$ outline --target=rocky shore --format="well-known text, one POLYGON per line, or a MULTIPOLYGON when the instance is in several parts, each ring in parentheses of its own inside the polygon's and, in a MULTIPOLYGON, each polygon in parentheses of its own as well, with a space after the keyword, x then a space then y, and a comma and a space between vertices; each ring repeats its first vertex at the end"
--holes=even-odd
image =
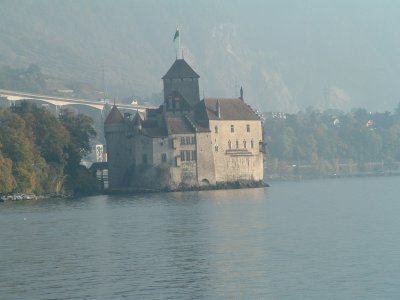
POLYGON ((154 188, 123 188, 105 191, 106 194, 115 194, 138 193, 143 193, 166 192, 173 192, 196 191, 216 190, 233 189, 256 188, 270 187, 269 185, 262 181, 234 181, 236 182, 219 183, 215 185, 188 185, 182 184, 176 187, 154 188))
MULTIPOLYGON (((221 183, 214 185, 186 185, 182 184, 177 187, 161 188, 129 188, 103 191, 104 194, 118 194, 141 193, 168 192, 198 191, 213 190, 236 189, 269 187, 269 185, 262 181, 237 181, 233 182, 225 183, 221 183)), ((0 194, 0 202, 34 200, 54 198, 69 198, 73 197, 72 195, 58 194, 49 194, 41 195, 18 193, 11 194, 0 194)))
POLYGON ((40 195, 30 194, 18 193, 15 193, 11 194, 6 194, 0 195, 0 202, 15 201, 35 200, 41 199, 56 198, 68 198, 72 196, 61 194, 54 194, 56 193, 50 194, 40 195))

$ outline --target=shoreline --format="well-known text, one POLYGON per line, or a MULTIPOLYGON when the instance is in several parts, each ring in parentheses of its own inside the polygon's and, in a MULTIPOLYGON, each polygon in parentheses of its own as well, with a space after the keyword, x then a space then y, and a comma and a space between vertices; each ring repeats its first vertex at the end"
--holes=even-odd
POLYGON ((72 195, 62 194, 50 194, 38 195, 30 193, 14 193, 0 194, 0 203, 15 201, 27 201, 47 199, 61 199, 99 195, 135 194, 156 193, 184 192, 197 191, 221 190, 238 189, 263 188, 272 186, 268 183, 271 183, 298 182, 312 180, 337 179, 351 178, 392 177, 400 176, 400 171, 394 171, 390 172, 363 172, 351 174, 314 175, 304 174, 285 176, 274 174, 266 177, 268 182, 262 181, 237 181, 229 183, 221 183, 216 185, 198 186, 181 186, 177 188, 131 188, 108 190, 92 194, 83 195, 83 194, 72 195))
POLYGON ((171 188, 129 188, 109 190, 100 191, 97 193, 84 195, 84 194, 69 195, 65 194, 54 194, 36 195, 31 193, 27 194, 23 193, 11 193, 0 195, 0 202, 22 201, 26 201, 46 199, 60 199, 89 196, 100 195, 130 194, 159 193, 179 192, 198 191, 217 190, 240 189, 256 188, 269 187, 269 184, 263 181, 236 181, 231 183, 222 183, 215 185, 193 186, 181 186, 175 189, 171 188))
POLYGON ((400 176, 400 171, 393 171, 389 172, 361 172, 350 174, 343 174, 321 175, 315 175, 305 174, 291 175, 285 176, 274 174, 267 177, 268 182, 287 182, 312 180, 327 179, 332 179, 355 178, 359 178, 382 177, 391 177, 400 176))
POLYGON ((207 185, 201 186, 203 185, 193 186, 182 186, 175 188, 123 188, 104 191, 103 194, 109 195, 116 194, 122 194, 145 193, 161 193, 178 192, 199 191, 218 190, 239 189, 260 188, 265 187, 269 187, 270 185, 263 181, 237 181, 229 183, 222 183, 214 185, 207 185))
POLYGON ((30 193, 8 193, 6 194, 0 194, 0 202, 20 201, 24 201, 37 200, 53 198, 54 199, 72 198, 73 196, 72 195, 60 194, 50 194, 38 195, 30 193))

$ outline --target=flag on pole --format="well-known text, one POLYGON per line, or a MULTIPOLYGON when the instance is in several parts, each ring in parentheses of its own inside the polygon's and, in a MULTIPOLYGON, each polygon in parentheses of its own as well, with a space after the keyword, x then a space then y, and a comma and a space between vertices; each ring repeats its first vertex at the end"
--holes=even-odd
POLYGON ((176 39, 179 38, 179 28, 177 28, 175 33, 174 36, 173 41, 174 43, 176 39))

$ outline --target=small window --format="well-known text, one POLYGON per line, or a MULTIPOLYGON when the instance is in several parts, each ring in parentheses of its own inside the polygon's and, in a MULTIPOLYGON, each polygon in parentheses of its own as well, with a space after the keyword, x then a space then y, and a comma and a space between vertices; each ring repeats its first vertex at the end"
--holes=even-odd
POLYGON ((218 152, 218 145, 215 145, 215 152, 218 152))
POLYGON ((218 133, 218 126, 215 126, 215 133, 218 133))
POLYGON ((195 151, 191 151, 191 157, 194 162, 196 159, 196 151, 194 150, 195 151))
POLYGON ((236 149, 240 148, 239 147, 239 141, 236 141, 236 149))
POLYGON ((192 160, 191 157, 191 151, 187 150, 186 149, 185 157, 186 161, 188 161, 192 160))
POLYGON ((191 138, 190 137, 186 137, 186 144, 191 144, 191 138))
POLYGON ((253 150, 254 146, 254 140, 252 138, 251 143, 251 147, 253 150))
POLYGON ((250 125, 248 123, 246 126, 247 132, 250 132, 250 125))
POLYGON ((246 140, 243 140, 243 147, 246 148, 247 148, 246 140))
POLYGON ((228 148, 231 149, 231 145, 232 147, 231 142, 229 139, 228 144, 228 148))
POLYGON ((231 125, 231 131, 233 134, 234 130, 234 125, 231 125))
POLYGON ((186 160, 185 151, 181 151, 181 161, 185 161, 186 160))
POLYGON ((180 151, 180 153, 181 161, 185 161, 185 151, 180 151))
POLYGON ((185 145, 186 144, 185 139, 185 137, 181 137, 181 145, 185 145))
POLYGON ((166 163, 167 161, 167 157, 166 153, 162 153, 161 158, 162 163, 166 163))

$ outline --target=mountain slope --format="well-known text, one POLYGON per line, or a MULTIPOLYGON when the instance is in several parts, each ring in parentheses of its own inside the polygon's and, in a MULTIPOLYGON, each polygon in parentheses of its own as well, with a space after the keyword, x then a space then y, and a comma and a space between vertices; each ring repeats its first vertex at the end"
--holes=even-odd
POLYGON ((397 83, 400 71, 400 60, 397 54, 400 50, 399 21, 396 14, 400 6, 392 1, 383 1, 380 5, 366 1, 343 2, 313 1, 304 2, 284 1, 188 1, 131 1, 123 0, 71 1, 27 0, 17 1, 3 0, 0 12, 0 64, 16 67, 25 67, 31 63, 41 66, 44 72, 52 76, 87 82, 102 89, 102 66, 105 66, 105 80, 109 93, 118 97, 134 95, 147 96, 162 91, 161 79, 175 58, 175 46, 172 41, 176 26, 180 24, 183 53, 185 58, 201 76, 201 93, 210 96, 238 96, 240 85, 244 88, 246 101, 259 109, 272 111, 279 110, 292 112, 312 105, 318 108, 337 108, 348 109, 355 106, 365 106, 372 110, 391 110, 399 100, 400 89, 397 83))

